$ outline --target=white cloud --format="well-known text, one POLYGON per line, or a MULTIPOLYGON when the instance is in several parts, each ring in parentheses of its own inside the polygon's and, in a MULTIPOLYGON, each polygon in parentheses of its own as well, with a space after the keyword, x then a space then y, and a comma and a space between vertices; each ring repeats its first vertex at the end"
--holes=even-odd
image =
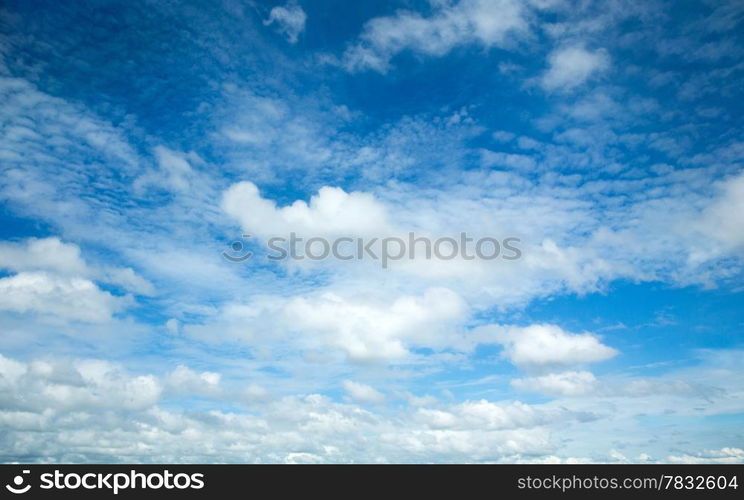
POLYGON ((25 364, 9 358, 0 355, 0 375, 2 378, 2 382, 11 384, 15 384, 19 378, 26 374, 27 369, 25 364))
MULTIPOLYGON (((237 183, 225 192, 221 205, 227 214, 240 222, 244 232, 265 239, 271 236, 286 236, 292 231, 303 237, 364 237, 369 243, 373 237, 398 237, 408 242, 409 233, 435 240, 442 236, 459 238, 461 232, 468 231, 470 238, 519 236, 526 247, 521 260, 497 262, 480 259, 466 260, 461 254, 451 260, 428 261, 420 247, 415 258, 387 262, 393 273, 382 269, 382 262, 364 258, 365 263, 340 261, 331 258, 321 262, 306 260, 288 262, 291 267, 327 266, 332 269, 335 280, 342 284, 347 280, 365 279, 390 285, 395 283, 419 293, 432 286, 445 286, 455 289, 468 299, 487 305, 498 303, 503 306, 568 286, 583 291, 592 290, 601 276, 621 271, 597 258, 592 252, 570 247, 560 247, 551 239, 544 239, 547 232, 562 238, 582 221, 591 223, 591 216, 583 212, 580 201, 555 200, 537 193, 531 198, 509 194, 516 189, 532 190, 532 186, 515 174, 505 174, 483 189, 491 193, 473 192, 469 187, 453 196, 439 191, 425 198, 409 186, 401 186, 400 191, 389 191, 375 195, 359 192, 348 193, 338 188, 324 187, 308 202, 299 200, 287 206, 277 207, 275 202, 262 197, 253 183, 246 182, 237 183)), ((374 243, 373 251, 380 256, 380 240, 374 243)))
POLYGON ((385 395, 368 385, 349 380, 345 380, 342 384, 344 389, 352 400, 362 403, 382 403, 385 399, 385 395))
POLYGON ((14 361, 0 355, 0 397, 4 411, 28 411, 44 415, 48 410, 66 412, 109 410, 143 410, 151 407, 159 401, 162 389, 159 381, 153 375, 130 376, 115 364, 98 360, 81 360, 71 361, 55 359, 35 360, 25 363, 14 361))
MULTIPOLYGON (((255 400, 252 413, 191 409, 183 412, 170 405, 165 409, 159 406, 170 394, 161 388, 168 383, 151 375, 129 375, 116 365, 96 360, 37 360, 23 363, 0 356, 0 420, 5 432, 2 459, 8 461, 23 456, 42 456, 51 461, 95 461, 144 460, 170 462, 269 462, 276 463, 306 461, 335 462, 407 462, 424 460, 474 461, 499 459, 505 455, 537 454, 553 449, 548 429, 533 426, 550 421, 571 421, 576 417, 569 412, 535 409, 521 403, 497 404, 485 401, 467 402, 445 410, 461 418, 449 428, 432 428, 426 414, 388 418, 351 404, 336 403, 318 394, 255 400)), ((194 374, 184 366, 165 376, 166 381, 176 372, 194 374)), ((369 391, 363 389, 364 396, 369 397, 369 391)))
MULTIPOLYGON (((711 361, 721 371, 716 375, 732 389, 722 397, 708 392, 693 400, 669 399, 660 394, 637 401, 574 397, 543 404, 477 399, 445 404, 434 399, 391 416, 388 408, 366 409, 351 403, 339 403, 319 394, 276 396, 257 386, 236 384, 208 372, 197 372, 183 365, 161 376, 127 373, 120 365, 98 360, 70 360, 50 358, 22 361, 0 356, 0 423, 4 430, 3 462, 30 456, 44 457, 45 461, 256 462, 282 463, 287 461, 354 462, 606 462, 621 444, 624 456, 671 456, 668 461, 737 463, 742 459, 742 450, 734 446, 708 451, 702 446, 682 454, 673 438, 676 426, 648 429, 634 415, 664 415, 666 422, 675 419, 674 409, 685 409, 683 416, 696 414, 695 406, 704 406, 715 414, 741 412, 742 394, 736 383, 739 373, 729 371, 740 359, 733 355, 729 362, 711 361), (231 410, 222 409, 216 399, 211 407, 179 406, 177 398, 206 394, 203 390, 219 383, 224 390, 221 394, 231 410), (169 388, 173 379, 188 381, 178 393, 169 388), (615 433, 601 433, 608 426, 619 430, 615 433), (237 410, 243 402, 251 411, 237 410)), ((344 384, 369 400, 369 386, 344 384)), ((693 432, 686 440, 697 439, 693 432)))
POLYGON ((744 449, 733 447, 726 447, 716 450, 707 450, 693 454, 671 455, 666 460, 671 463, 692 464, 707 463, 730 464, 741 464, 744 460, 744 449))
POLYGON ((487 48, 494 46, 504 47, 512 44, 530 30, 527 18, 529 5, 516 0, 462 0, 455 3, 432 1, 432 14, 426 17, 414 12, 402 10, 391 16, 373 18, 366 23, 358 41, 347 49, 343 58, 343 64, 350 71, 370 69, 385 73, 390 68, 390 59, 400 52, 407 50, 430 56, 442 56, 458 45, 477 43, 487 48))
MULTIPOLYGON (((740 254, 744 253, 744 202, 744 172, 716 184, 720 191, 707 208, 703 209, 702 216, 699 220, 692 222, 692 226, 705 235, 714 238, 721 248, 712 250, 718 250, 722 253, 734 252, 740 254)), ((702 257, 710 258, 712 256, 704 253, 691 256, 695 259, 702 257)))
MULTIPOLYGON (((343 298, 362 280, 370 286, 388 290, 390 295, 420 295, 428 288, 442 287, 450 289, 464 299, 472 311, 496 306, 505 309, 542 297, 566 292, 589 293, 604 290, 608 283, 620 279, 715 286, 716 282, 741 270, 741 260, 727 258, 741 254, 737 249, 735 177, 721 184, 719 197, 707 197, 694 191, 710 190, 701 172, 670 172, 664 177, 640 180, 592 181, 576 186, 576 176, 545 174, 539 183, 515 172, 496 171, 449 189, 422 190, 400 183, 374 193, 347 192, 338 188, 324 187, 307 202, 301 199, 282 207, 262 196, 253 183, 236 183, 223 195, 222 208, 233 218, 239 220, 244 232, 263 238, 286 235, 291 231, 304 235, 331 237, 346 236, 397 236, 407 241, 409 231, 435 239, 442 236, 458 236, 463 230, 476 239, 483 236, 519 236, 522 255, 517 261, 487 261, 480 259, 427 260, 419 250, 414 258, 388 262, 388 269, 382 269, 381 261, 340 261, 330 257, 320 262, 307 260, 282 262, 308 280, 321 268, 328 281, 327 290, 343 298), (628 193, 629 201, 620 207, 612 202, 617 192, 628 193), (655 195, 649 199, 642 193, 653 188, 655 195), (689 223, 702 217, 711 223, 689 223), (714 229, 731 220, 724 231, 714 229)), ((544 143, 530 144, 541 155, 548 147, 544 143)), ((562 155, 544 160, 553 163, 562 159, 562 155)))
POLYGON ((12 276, 0 279, 0 309, 23 313, 32 312, 44 315, 53 315, 68 319, 92 322, 103 322, 109 320, 113 314, 124 308, 130 301, 130 297, 117 297, 101 289, 91 281, 80 278, 69 278, 41 272, 23 272, 12 276))
POLYGON ((555 396, 572 396, 583 395, 592 392, 597 387, 597 381, 592 373, 584 371, 579 372, 575 371, 567 371, 569 372, 553 373, 540 376, 523 378, 512 380, 511 384, 519 390, 535 392, 555 396))
POLYGON ((535 159, 528 155, 515 154, 500 152, 496 152, 488 150, 481 150, 481 162, 484 167, 508 167, 515 170, 527 171, 534 170, 536 166, 535 159))
POLYGON ((125 290, 144 295, 151 295, 155 292, 153 285, 130 268, 107 266, 90 266, 82 258, 80 249, 77 245, 62 242, 58 237, 39 238, 30 238, 22 242, 0 242, 0 269, 6 269, 17 272, 24 271, 46 271, 53 275, 68 278, 80 278, 105 282, 123 287, 125 290))
POLYGON ((51 271, 68 276, 73 275, 87 275, 90 271, 81 256, 80 248, 75 245, 65 244, 59 238, 51 237, 42 239, 32 238, 28 239, 25 244, 5 242, 0 242, 0 267, 14 271, 42 270, 51 271))
POLYGON ((515 133, 503 130, 499 130, 492 133, 492 137, 497 141, 502 143, 506 143, 512 141, 516 137, 515 133))
POLYGON ((437 288, 428 290, 421 296, 401 296, 392 301, 361 299, 346 299, 330 292, 314 297, 292 299, 284 308, 283 314, 287 319, 287 328, 311 335, 320 335, 320 348, 324 345, 340 349, 353 361, 397 360, 407 357, 411 346, 419 345, 438 347, 450 344, 452 330, 465 316, 467 308, 462 299, 450 290, 437 288))
POLYGON ((466 324, 473 310, 461 296, 447 288, 432 287, 419 294, 394 293, 388 288, 360 295, 353 287, 329 286, 312 292, 296 293, 290 296, 262 295, 244 303, 228 304, 203 324, 184 324, 185 335, 212 343, 230 340, 244 343, 249 348, 265 355, 275 349, 272 358, 283 357, 290 353, 302 353, 303 357, 325 363, 345 359, 357 364, 374 363, 399 364, 426 363, 425 358, 412 353, 418 348, 429 349, 443 356, 442 361, 431 355, 428 362, 441 363, 449 356, 460 360, 479 345, 503 344, 505 357, 520 368, 542 371, 597 362, 613 357, 618 351, 603 344, 597 336, 590 333, 570 333, 553 324, 538 324, 527 326, 489 325, 472 328, 466 324))
POLYGON ((97 280, 119 286, 126 290, 139 295, 148 296, 153 296, 156 292, 154 285, 148 280, 138 274, 132 268, 126 268, 106 266, 92 270, 92 276, 97 280))
POLYGON ((150 170, 143 174, 135 180, 133 186, 136 191, 142 190, 148 187, 155 187, 168 190, 179 193, 188 192, 192 187, 197 175, 188 160, 197 162, 201 160, 194 154, 185 155, 161 146, 156 146, 153 151, 158 165, 157 169, 150 170))
POLYGON ((7 269, 18 273, 0 279, 0 290, 4 291, 0 299, 0 309, 22 313, 35 313, 88 322, 104 322, 133 302, 131 295, 118 296, 102 289, 95 281, 121 286, 124 290, 144 295, 153 295, 154 286, 129 268, 107 266, 90 266, 82 258, 80 248, 76 245, 62 242, 58 237, 41 238, 30 238, 22 242, 0 242, 0 269, 7 269))
POLYGON ((332 187, 323 187, 311 198, 309 203, 299 200, 288 206, 278 208, 273 201, 261 197, 257 187, 252 182, 240 182, 229 188, 223 196, 221 206, 227 214, 239 221, 246 232, 264 237, 275 236, 287 237, 291 231, 306 236, 343 235, 357 235, 384 231, 388 226, 386 208, 370 194, 358 192, 346 193, 343 189, 332 187))
POLYGON ((166 321, 165 326, 168 331, 172 334, 176 334, 179 333, 180 329, 180 324, 178 320, 174 318, 171 318, 166 321))
POLYGON ((210 396, 215 396, 220 394, 220 381, 221 375, 217 373, 208 371, 197 373, 183 365, 179 365, 165 377, 165 385, 168 390, 176 394, 190 394, 210 396))
POLYGON ((557 416, 545 413, 519 401, 506 404, 502 403, 496 403, 484 400, 468 401, 458 404, 447 410, 434 410, 426 408, 419 409, 416 414, 418 419, 427 426, 434 429, 457 429, 480 428, 487 430, 498 430, 533 427, 544 424, 548 420, 557 416))
POLYGON ((266 25, 276 24, 276 30, 285 36, 290 43, 296 43, 300 34, 304 31, 307 16, 302 7, 292 0, 287 5, 274 7, 269 14, 269 18, 263 23, 266 25))
POLYGON ((536 324, 524 327, 506 327, 493 325, 477 328, 474 333, 475 336, 486 339, 492 339, 504 346, 504 356, 517 366, 526 369, 544 370, 553 368, 580 365, 602 361, 610 358, 618 354, 616 350, 601 343, 598 337, 590 333, 582 333, 578 334, 567 332, 555 325, 545 324, 536 324))
POLYGON ((265 388, 257 384, 250 384, 242 390, 242 391, 238 396, 241 400, 249 404, 259 402, 264 402, 270 399, 270 395, 269 391, 265 388))
POLYGON ((610 64, 610 60, 605 50, 601 49, 594 51, 589 51, 581 45, 575 45, 556 49, 548 56, 549 68, 540 81, 544 89, 550 91, 568 91, 582 84, 596 73, 606 70, 610 64))

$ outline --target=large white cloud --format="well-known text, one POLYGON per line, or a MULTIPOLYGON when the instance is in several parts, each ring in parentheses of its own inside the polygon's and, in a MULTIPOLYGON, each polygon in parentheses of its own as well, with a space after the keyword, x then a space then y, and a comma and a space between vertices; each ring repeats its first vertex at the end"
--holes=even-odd
POLYGON ((80 248, 75 245, 65 244, 59 238, 51 237, 42 239, 30 238, 24 243, 0 242, 0 267, 14 271, 42 270, 53 271, 59 274, 84 276, 88 275, 89 271, 88 267, 81 256, 80 248))
POLYGON ((130 268, 105 265, 90 265, 84 260, 79 246, 61 241, 58 237, 48 237, 46 238, 32 238, 19 242, 0 242, 0 269, 5 269, 17 272, 28 271, 44 271, 56 276, 71 278, 79 278, 100 281, 120 286, 126 290, 137 294, 151 295, 155 292, 152 284, 130 268))
POLYGON ((43 316, 51 315, 74 320, 101 322, 110 319, 112 315, 125 307, 130 301, 130 297, 117 297, 101 289, 94 283, 86 279, 61 277, 42 272, 23 272, 12 276, 0 279, 0 309, 22 313, 33 312, 43 316))
POLYGON ((102 289, 97 282, 115 285, 127 291, 149 296, 154 293, 153 285, 129 268, 106 265, 92 266, 85 262, 77 245, 62 242, 58 237, 41 238, 30 238, 22 242, 0 242, 0 269, 6 269, 18 273, 0 279, 0 289, 4 292, 0 298, 0 309, 22 313, 37 313, 41 315, 91 322, 103 322, 133 303, 132 295, 115 295, 102 289))
POLYGON ((343 350, 350 359, 356 361, 395 360, 407 357, 411 346, 443 347, 449 344, 452 332, 465 317, 468 308, 461 298, 448 289, 429 289, 421 296, 401 296, 392 301, 348 300, 332 293, 310 298, 297 298, 290 301, 282 311, 288 321, 288 328, 303 332, 307 335, 319 335, 324 344, 343 350))
MULTIPOLYGON (((306 358, 329 361, 343 359, 357 363, 409 364, 428 362, 415 353, 416 348, 424 348, 440 354, 469 355, 480 345, 499 345, 503 347, 503 357, 521 369, 545 372, 604 361, 618 354, 617 350, 604 344, 594 333, 571 333, 554 324, 536 324, 524 326, 493 324, 474 327, 467 324, 473 312, 462 297, 447 288, 430 288, 420 295, 377 293, 358 294, 352 289, 330 289, 291 296, 263 295, 245 303, 232 303, 203 323, 185 325, 184 330, 188 336, 212 343, 238 341, 250 349, 265 354, 275 349, 274 357, 300 353, 306 358)), ((437 356, 431 356, 429 362, 439 363, 437 356)))

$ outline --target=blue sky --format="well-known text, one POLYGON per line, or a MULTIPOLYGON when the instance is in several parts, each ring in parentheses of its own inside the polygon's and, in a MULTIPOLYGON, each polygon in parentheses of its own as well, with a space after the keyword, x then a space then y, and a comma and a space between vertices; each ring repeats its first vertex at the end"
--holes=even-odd
POLYGON ((744 462, 744 334, 744 182, 742 2, 732 1, 679 2, 518 0, 353 2, 320 0, 280 2, 8 2, 0 9, 0 402, 2 461, 123 462, 744 462), (458 237, 520 238, 518 260, 400 260, 385 268, 371 260, 271 261, 264 250, 269 239, 294 232, 307 238, 458 237), (242 234, 254 257, 235 264, 222 256, 242 234))

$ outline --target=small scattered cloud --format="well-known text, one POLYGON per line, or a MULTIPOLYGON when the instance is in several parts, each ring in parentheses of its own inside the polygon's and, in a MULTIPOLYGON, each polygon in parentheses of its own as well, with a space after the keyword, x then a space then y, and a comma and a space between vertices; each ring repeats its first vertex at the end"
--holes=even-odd
POLYGON ((157 146, 154 150, 154 155, 157 162, 158 168, 150 170, 136 179, 134 183, 135 190, 139 191, 144 189, 153 187, 179 193, 187 192, 191 189, 196 175, 188 160, 195 161, 200 161, 197 155, 183 155, 162 146, 157 146))
POLYGON ((167 390, 176 394, 187 394, 211 396, 219 395, 221 391, 220 384, 221 375, 218 373, 205 371, 203 372, 196 372, 183 365, 179 365, 164 378, 164 385, 167 390))
POLYGON ((307 18, 306 13, 298 3, 291 1, 283 6, 278 6, 271 9, 268 19, 263 22, 266 26, 274 25, 276 30, 285 36, 288 42, 293 44, 297 42, 300 34, 304 31, 307 18))
POLYGON ((542 87, 549 92, 558 91, 564 92, 569 91, 583 84, 593 76, 609 68, 610 64, 610 59, 605 49, 598 49, 594 51, 587 50, 583 45, 574 45, 555 49, 548 57, 549 68, 542 77, 540 81, 542 87))
POLYGON ((679 455, 670 455, 667 460, 669 463, 692 464, 708 463, 717 464, 739 464, 744 462, 744 449, 736 447, 724 447, 724 448, 713 450, 707 450, 691 454, 687 453, 679 455))
POLYGON ((344 389, 352 400, 362 403, 371 403, 375 404, 382 403, 385 399, 385 395, 368 385, 349 380, 345 380, 342 384, 344 389))

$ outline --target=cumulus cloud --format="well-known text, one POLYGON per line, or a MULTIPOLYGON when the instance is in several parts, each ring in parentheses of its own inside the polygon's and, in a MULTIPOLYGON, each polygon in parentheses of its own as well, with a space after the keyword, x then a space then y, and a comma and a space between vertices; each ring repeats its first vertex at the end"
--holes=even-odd
MULTIPOLYGON (((476 461, 543 453, 553 449, 549 430, 542 426, 550 421, 568 422, 578 418, 569 412, 537 409, 521 403, 495 404, 484 400, 464 403, 442 411, 456 415, 456 422, 442 426, 425 413, 399 418, 388 418, 351 404, 336 403, 322 395, 287 396, 274 401, 266 400, 251 413, 219 410, 197 410, 181 411, 160 407, 169 393, 162 388, 174 377, 192 379, 193 372, 186 367, 178 368, 163 379, 150 375, 130 375, 114 364, 95 360, 38 360, 23 362, 0 356, 0 420, 5 430, 2 459, 8 461, 24 456, 42 456, 51 461, 110 461, 147 459, 168 462, 202 462, 206 461, 251 462, 257 461, 278 463, 302 461, 371 462, 406 462, 437 458, 455 461, 476 461), (376 436, 374 440, 357 441, 360 435, 376 436)), ((370 391, 354 383, 345 385, 369 401, 370 391)))
POLYGON ((76 244, 66 243, 55 237, 32 238, 19 242, 0 242, 0 269, 5 269, 17 272, 26 271, 42 271, 47 272, 51 275, 69 278, 79 278, 100 281, 120 286, 128 291, 143 295, 151 295, 155 292, 152 284, 129 268, 110 266, 92 266, 86 263, 82 256, 80 248, 76 244))
POLYGON ((549 67, 541 80, 542 87, 548 91, 569 91, 582 84, 595 74, 605 70, 610 66, 610 60, 605 50, 601 49, 591 51, 580 45, 557 48, 548 56, 549 67))
POLYGON ((77 245, 62 242, 58 237, 41 238, 30 238, 21 242, 0 242, 0 269, 7 269, 18 273, 0 279, 0 288, 3 292, 0 302, 0 309, 22 313, 37 313, 42 315, 89 322, 103 322, 133 303, 131 295, 115 295, 102 289, 96 281, 122 287, 126 291, 149 296, 154 293, 153 285, 129 268, 109 266, 91 266, 85 262, 77 245))
POLYGON ((117 297, 101 289, 94 283, 86 279, 61 277, 43 272, 23 272, 12 276, 0 279, 0 309, 22 313, 32 312, 42 315, 52 315, 67 319, 94 322, 101 322, 109 320, 113 314, 123 309, 131 300, 127 297, 117 297))
POLYGON ((5 412, 31 412, 40 415, 59 410, 65 412, 115 410, 141 410, 152 407, 161 399, 162 383, 152 375, 131 376, 118 365, 106 361, 90 360, 39 359, 25 363, 10 359, 0 355, 0 396, 5 412))
MULTIPOLYGON (((357 364, 377 363, 394 364, 422 363, 427 361, 414 353, 418 347, 453 356, 468 355, 481 345, 502 345, 504 357, 521 369, 546 372, 603 361, 617 355, 616 350, 603 344, 593 333, 570 333, 553 324, 538 324, 522 326, 496 324, 474 327, 466 325, 473 311, 462 297, 448 288, 436 287, 426 289, 421 295, 380 293, 358 294, 349 289, 329 287, 325 290, 291 296, 264 295, 245 303, 232 303, 204 324, 184 325, 186 335, 208 342, 239 341, 258 352, 275 347, 278 353, 301 352, 309 359, 338 360, 338 356, 357 364)), ((587 376, 579 372, 578 378, 587 376)))
POLYGON ((346 299, 330 292, 316 297, 300 297, 291 300, 284 309, 283 314, 288 320, 288 328, 309 334, 321 335, 323 344, 342 350, 353 361, 397 360, 407 357, 411 346, 441 347, 450 343, 451 330, 465 317, 467 306, 458 295, 447 289, 437 288, 428 290, 421 296, 401 296, 391 302, 380 300, 346 299))
POLYGON ((0 242, 0 267, 14 271, 44 270, 66 275, 89 275, 89 270, 81 255, 80 248, 75 245, 63 243, 58 237, 41 238, 30 238, 24 243, 0 242))
POLYGON ((390 68, 390 60, 397 54, 406 50, 429 56, 442 56, 458 45, 476 43, 487 48, 494 46, 501 47, 511 45, 529 30, 529 24, 527 20, 529 5, 515 0, 462 0, 454 3, 444 2, 432 2, 432 13, 426 17, 416 12, 401 10, 394 15, 374 18, 367 22, 357 42, 348 47, 343 57, 343 65, 350 71, 370 69, 385 73, 390 68))
POLYGON ((556 325, 544 324, 536 324, 524 327, 516 327, 488 326, 477 328, 474 335, 485 338, 490 338, 504 346, 504 356, 518 367, 530 370, 541 370, 587 364, 606 360, 616 355, 618 351, 602 343, 598 337, 590 333, 568 333, 556 325))
POLYGON ((299 200, 285 207, 277 207, 274 201, 263 198, 255 184, 246 181, 235 184, 224 193, 221 206, 226 213, 239 221, 245 231, 264 237, 280 235, 285 236, 292 232, 304 235, 319 236, 337 234, 350 235, 367 234, 383 231, 388 227, 386 207, 368 193, 357 192, 347 193, 342 189, 334 187, 324 187, 307 202, 299 200))
POLYGON ((289 43, 295 44, 298 40, 298 36, 304 31, 307 16, 302 7, 292 0, 285 5, 272 8, 269 14, 269 18, 263 22, 266 25, 275 25, 277 31, 285 36, 289 43))
MULTIPOLYGON (((184 365, 159 375, 128 373, 121 365, 100 360, 47 358, 22 361, 0 355, 0 422, 4 430, 1 460, 19 460, 23 457, 42 457, 46 461, 265 462, 533 462, 606 462, 612 455, 618 435, 608 435, 606 444, 597 430, 613 424, 630 435, 636 428, 635 414, 663 414, 671 420, 670 408, 681 407, 694 414, 691 401, 667 400, 657 394, 634 405, 627 401, 575 398, 540 404, 528 404, 518 401, 495 401, 479 398, 444 404, 431 397, 399 413, 391 414, 387 408, 371 411, 351 402, 340 403, 320 394, 294 394, 280 397, 256 386, 229 385, 219 394, 203 390, 225 382, 215 373, 195 371, 184 365), (217 398, 209 408, 179 406, 178 399, 195 395, 225 399, 229 410, 219 406, 217 398), (595 438, 592 456, 581 454, 588 440, 587 433, 595 438), (174 381, 181 390, 172 390, 174 381), (251 411, 241 409, 243 402, 251 411)), ((677 452, 667 461, 706 462, 741 462, 741 450, 732 446, 718 450, 677 452)), ((343 386, 363 403, 382 401, 375 388, 347 380, 343 386)), ((735 391, 720 397, 718 412, 741 411, 741 393, 735 391)), ((734 388, 736 377, 724 362, 721 377, 734 388)), ((714 409, 716 396, 708 393, 696 403, 714 409)), ((646 452, 649 441, 643 440, 626 449, 646 452)), ((653 456, 666 456, 672 450, 656 446, 653 456)), ((653 429, 654 443, 668 443, 653 429)))

